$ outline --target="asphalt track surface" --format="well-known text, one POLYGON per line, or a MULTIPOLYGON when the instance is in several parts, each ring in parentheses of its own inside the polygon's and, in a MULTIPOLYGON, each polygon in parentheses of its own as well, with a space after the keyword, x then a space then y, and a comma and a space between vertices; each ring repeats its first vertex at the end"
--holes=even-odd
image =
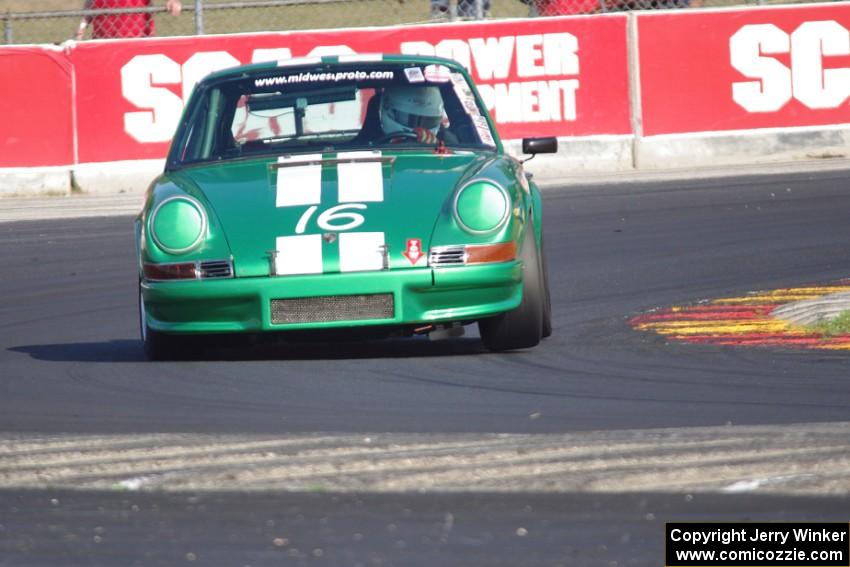
MULTIPOLYGON (((835 429, 846 440, 850 415, 850 358, 847 354, 674 344, 630 329, 627 318, 650 309, 758 290, 838 280, 850 276, 850 200, 846 171, 717 179, 550 188, 544 194, 544 222, 554 310, 554 335, 534 350, 503 354, 485 353, 474 333, 445 343, 418 340, 298 345, 216 345, 195 361, 145 363, 137 337, 136 286, 130 216, 0 223, 0 418, 0 478, 12 478, 22 456, 38 458, 38 443, 144 439, 207 438, 314 440, 319 435, 388 441, 386 447, 461 439, 569 439, 603 451, 609 439, 644 438, 662 430, 662 443, 691 431, 760 431, 748 441, 755 455, 773 432, 809 431, 814 445, 835 429)), ((32 482, 6 483, 0 489, 0 565, 662 565, 664 521, 850 521, 846 474, 833 492, 666 490, 656 484, 610 483, 605 490, 520 488, 516 477, 506 489, 474 489, 474 478, 444 491, 438 484, 425 491, 316 486, 291 490, 271 484, 246 492, 236 483, 223 489, 116 490, 108 485, 59 482, 41 461, 27 470, 32 482)), ((673 449, 664 457, 673 464, 687 452, 673 449)), ((839 459, 848 459, 847 446, 838 444, 839 459)), ((663 478, 663 465, 647 474, 663 478)))

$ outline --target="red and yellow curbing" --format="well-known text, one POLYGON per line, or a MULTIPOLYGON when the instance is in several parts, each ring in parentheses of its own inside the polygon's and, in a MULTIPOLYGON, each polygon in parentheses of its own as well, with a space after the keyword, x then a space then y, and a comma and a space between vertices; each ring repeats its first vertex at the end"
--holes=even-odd
POLYGON ((716 299, 699 305, 668 308, 637 316, 629 320, 633 328, 643 331, 651 331, 680 342, 722 345, 841 350, 850 350, 850 335, 824 335, 771 316, 772 311, 782 305, 798 301, 810 300, 836 293, 850 291, 850 282, 843 282, 839 285, 786 288, 749 294, 745 296, 716 299))

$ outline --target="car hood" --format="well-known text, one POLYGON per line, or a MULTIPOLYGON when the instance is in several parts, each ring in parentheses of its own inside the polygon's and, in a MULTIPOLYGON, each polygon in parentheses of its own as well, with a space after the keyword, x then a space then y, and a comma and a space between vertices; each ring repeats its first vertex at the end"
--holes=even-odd
POLYGON ((232 252, 237 276, 265 276, 272 272, 279 275, 411 268, 427 266, 427 253, 435 223, 458 185, 486 166, 494 157, 487 153, 460 152, 450 154, 357 152, 345 154, 282 157, 277 159, 235 161, 188 168, 171 174, 173 181, 203 193, 222 227, 232 252))

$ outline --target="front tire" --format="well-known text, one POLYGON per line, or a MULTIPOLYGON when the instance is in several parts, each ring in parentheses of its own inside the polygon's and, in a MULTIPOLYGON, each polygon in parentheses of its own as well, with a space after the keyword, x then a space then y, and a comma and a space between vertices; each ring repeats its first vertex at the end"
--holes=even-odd
POLYGON ((147 325, 144 298, 140 288, 138 302, 139 312, 140 334, 146 359, 154 361, 175 359, 178 355, 179 349, 176 338, 167 334, 153 330, 147 325))
POLYGON ((529 224, 521 255, 523 265, 522 300, 518 307, 510 311, 479 321, 479 331, 484 344, 490 351, 501 351, 535 347, 542 338, 544 319, 543 314, 544 302, 541 278, 542 273, 533 224, 529 224))

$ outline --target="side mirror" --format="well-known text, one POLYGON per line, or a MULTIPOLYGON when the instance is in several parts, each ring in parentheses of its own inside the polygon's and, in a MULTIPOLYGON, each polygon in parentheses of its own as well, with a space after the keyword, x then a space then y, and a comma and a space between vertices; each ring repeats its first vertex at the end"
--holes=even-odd
POLYGON ((556 153, 558 144, 556 137, 542 137, 538 138, 526 138, 522 139, 522 150, 524 154, 556 153))

